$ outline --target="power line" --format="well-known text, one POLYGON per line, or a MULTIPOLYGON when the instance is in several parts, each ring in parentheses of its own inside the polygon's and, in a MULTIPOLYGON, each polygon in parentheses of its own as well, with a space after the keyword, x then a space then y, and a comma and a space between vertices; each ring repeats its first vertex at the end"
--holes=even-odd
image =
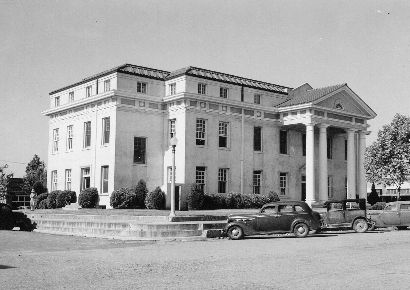
POLYGON ((4 160, 0 159, 0 161, 9 163, 13 163, 26 165, 26 163, 19 162, 15 161, 4 160))

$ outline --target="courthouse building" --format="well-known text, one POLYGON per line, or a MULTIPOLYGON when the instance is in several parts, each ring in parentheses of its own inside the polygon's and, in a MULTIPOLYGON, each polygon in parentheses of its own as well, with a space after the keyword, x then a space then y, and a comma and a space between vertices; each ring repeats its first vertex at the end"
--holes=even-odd
POLYGON ((366 196, 366 184, 363 164, 368 126, 367 121, 375 117, 375 113, 346 83, 315 89, 306 83, 296 88, 288 87, 195 67, 189 67, 170 72, 129 64, 125 64, 54 91, 50 93, 50 108, 43 113, 49 118, 48 185, 50 190, 72 189, 78 193, 84 188, 96 187, 100 195, 100 204, 109 207, 110 194, 117 188, 135 186, 140 179, 146 180, 149 191, 159 185, 167 194, 167 206, 169 202, 172 156, 170 138, 175 136, 178 141, 176 148, 176 191, 182 207, 187 193, 193 183, 200 184, 207 193, 223 193, 236 192, 264 194, 274 190, 282 199, 305 200, 310 203, 345 197, 366 196))

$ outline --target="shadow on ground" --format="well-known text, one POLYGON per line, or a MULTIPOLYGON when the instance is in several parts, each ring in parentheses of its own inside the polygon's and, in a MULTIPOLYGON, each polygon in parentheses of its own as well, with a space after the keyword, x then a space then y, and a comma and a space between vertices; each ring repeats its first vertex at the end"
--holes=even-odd
POLYGON ((36 223, 34 223, 29 219, 25 213, 21 212, 13 212, 9 206, 2 204, 1 203, 0 212, 0 230, 11 230, 16 227, 18 227, 23 231, 33 231, 36 227, 36 223))
POLYGON ((16 268, 16 267, 4 265, 0 265, 0 270, 5 269, 16 268))

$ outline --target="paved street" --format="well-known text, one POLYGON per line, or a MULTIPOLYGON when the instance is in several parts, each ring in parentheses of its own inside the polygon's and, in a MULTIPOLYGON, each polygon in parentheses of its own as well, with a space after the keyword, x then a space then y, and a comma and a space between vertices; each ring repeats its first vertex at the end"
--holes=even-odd
POLYGON ((288 236, 282 237, 261 237, 236 241, 224 239, 186 242, 130 242, 78 237, 49 235, 32 232, 0 231, 0 289, 135 289, 139 288, 152 289, 197 289, 236 288, 317 289, 405 289, 410 285, 410 230, 389 232, 375 232, 360 234, 349 232, 328 233, 301 239, 288 236))

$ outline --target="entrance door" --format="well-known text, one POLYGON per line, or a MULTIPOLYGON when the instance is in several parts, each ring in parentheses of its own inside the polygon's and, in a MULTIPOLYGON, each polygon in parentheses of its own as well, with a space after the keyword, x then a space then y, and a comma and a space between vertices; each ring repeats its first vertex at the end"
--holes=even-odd
POLYGON ((306 201, 306 177, 307 176, 303 175, 301 177, 301 199, 302 201, 306 201))

